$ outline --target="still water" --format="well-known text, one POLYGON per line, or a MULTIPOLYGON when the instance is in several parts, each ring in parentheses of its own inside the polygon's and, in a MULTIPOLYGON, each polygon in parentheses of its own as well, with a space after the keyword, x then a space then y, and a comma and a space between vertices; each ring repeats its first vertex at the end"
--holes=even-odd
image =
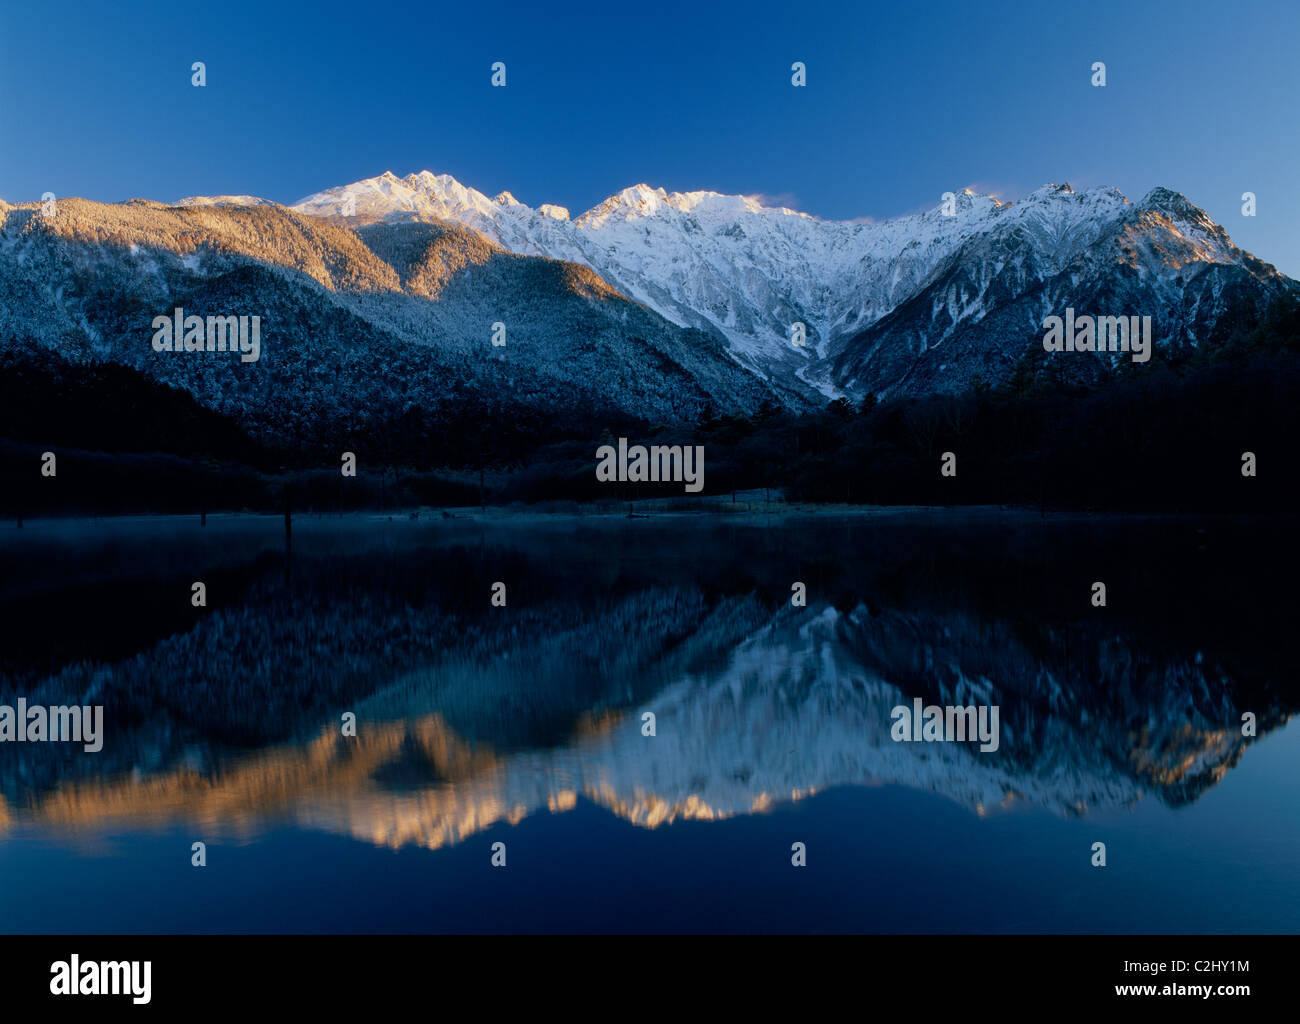
POLYGON ((296 518, 288 544, 281 519, 249 516, 38 522, 0 533, 0 704, 104 705, 103 750, 90 754, 71 744, 0 742, 0 932, 856 931, 883 932, 1300 932, 1300 727, 1289 721, 1300 699, 1294 668, 1296 554, 1289 525, 1247 520, 1057 518, 989 511, 713 517, 467 516, 296 518), (891 710, 928 704, 998 706, 999 748, 893 740, 891 710), (206 584, 207 607, 191 607, 193 582, 206 584), (206 843, 207 866, 191 866, 193 843, 206 843), (807 607, 791 605, 793 584, 806 584, 807 607), (791 865, 793 843, 804 843, 806 867, 791 865), (1091 602, 1096 581, 1106 583, 1106 607, 1091 602), (490 602, 496 582, 505 583, 506 607, 490 602), (491 865, 495 843, 505 843, 505 867, 491 865), (1093 866, 1095 843, 1105 843, 1106 866, 1093 866))

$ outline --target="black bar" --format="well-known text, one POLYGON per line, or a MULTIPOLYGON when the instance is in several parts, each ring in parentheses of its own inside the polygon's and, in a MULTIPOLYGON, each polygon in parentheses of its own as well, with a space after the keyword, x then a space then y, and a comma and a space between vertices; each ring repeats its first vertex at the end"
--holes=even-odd
POLYGON ((635 1011, 674 1012, 715 1004, 734 1014, 747 1005, 767 1015, 787 1006, 837 1016, 834 1005, 881 1012, 891 1005, 915 1008, 925 1016, 937 1010, 1080 1010, 1131 1007, 1138 1013, 1161 1008, 1182 1014, 1199 1005, 1219 1014, 1293 1006, 1299 936, 673 936, 656 938, 596 936, 261 936, 7 936, 0 938, 0 988, 5 1008, 94 1014, 115 1003, 134 1013, 243 1012, 259 1009, 381 1010, 405 1006, 439 1016, 455 1007, 495 1012, 514 1006, 536 1013, 550 1008, 581 1019, 635 1011), (149 961, 149 1003, 137 1006, 130 995, 53 995, 51 964, 78 961, 149 961), (1119 986, 1155 986, 1151 993, 1119 992, 1119 986), (1178 987, 1210 986, 1211 994, 1179 992, 1178 987))

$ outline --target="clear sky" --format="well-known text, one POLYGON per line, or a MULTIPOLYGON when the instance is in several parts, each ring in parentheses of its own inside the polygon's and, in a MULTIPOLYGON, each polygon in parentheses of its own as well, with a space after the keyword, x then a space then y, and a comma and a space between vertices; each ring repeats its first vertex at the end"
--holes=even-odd
POLYGON ((445 172, 490 195, 507 188, 527 204, 557 203, 576 215, 629 184, 756 194, 825 218, 888 217, 935 205, 943 191, 967 186, 1014 199, 1048 181, 1117 186, 1134 200, 1158 183, 1186 193, 1247 249, 1300 278, 1300 0, 1044 3, 813 2, 574 3, 226 2, 5 3, 0 34, 0 199, 31 202, 47 191, 109 201, 141 196, 169 202, 192 194, 252 194, 283 202, 388 170, 445 172), (490 87, 491 64, 506 62, 507 88, 490 87), (1090 86, 1092 62, 1107 63, 1107 87, 1090 86), (190 85, 192 62, 207 63, 207 87, 190 85), (790 65, 807 65, 807 88, 792 88, 790 65), (1240 214, 1245 190, 1257 195, 1257 217, 1240 214))

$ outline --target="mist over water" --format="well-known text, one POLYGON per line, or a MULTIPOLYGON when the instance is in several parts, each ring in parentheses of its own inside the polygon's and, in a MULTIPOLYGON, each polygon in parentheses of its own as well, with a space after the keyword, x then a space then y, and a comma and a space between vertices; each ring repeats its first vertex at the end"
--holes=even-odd
POLYGON ((1015 513, 956 511, 762 517, 297 517, 288 549, 280 518, 243 516, 35 522, 0 537, 0 612, 6 624, 0 703, 103 704, 105 745, 97 755, 56 743, 0 745, 0 915, 12 931, 694 931, 1295 931, 1300 924, 1300 735, 1288 722, 1300 698, 1292 669, 1296 558, 1285 525, 1246 520, 1051 518, 1015 513), (996 752, 965 743, 898 743, 890 737, 891 709, 919 698, 927 705, 998 705, 1002 732, 996 752), (208 867, 189 866, 193 841, 208 843, 208 867), (208 607, 190 607, 194 580, 207 583, 208 607), (791 843, 807 844, 808 868, 791 867, 791 843), (494 842, 507 843, 508 867, 489 867, 494 842), (1107 843, 1107 868, 1090 866, 1092 843, 1107 843), (1107 607, 1089 603, 1093 581, 1106 581, 1107 607), (507 583, 507 607, 489 603, 495 581, 507 583), (806 584, 808 607, 791 606, 793 583, 806 584), (1258 737, 1242 735, 1243 713, 1256 715, 1258 737), (357 737, 342 736, 344 713, 356 714, 357 737), (643 735, 643 713, 655 714, 655 736, 643 735))

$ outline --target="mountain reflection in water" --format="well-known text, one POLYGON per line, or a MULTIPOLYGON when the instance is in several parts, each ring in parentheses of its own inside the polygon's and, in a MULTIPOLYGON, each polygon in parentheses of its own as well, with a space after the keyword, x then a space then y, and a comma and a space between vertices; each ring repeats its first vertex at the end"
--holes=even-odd
POLYGON ((1145 796, 1175 807, 1193 802, 1234 768, 1253 739, 1242 735, 1242 713, 1254 713, 1260 738, 1287 721, 1299 695, 1287 676, 1287 630, 1296 601, 1278 581, 1294 577, 1281 541, 1261 524, 1150 519, 1046 521, 1010 513, 787 517, 769 520, 538 518, 428 521, 303 518, 295 524, 291 575, 274 520, 248 517, 43 524, 4 538, 2 610, 12 632, 0 679, 0 703, 105 704, 105 749, 87 755, 56 744, 8 744, 0 752, 0 834, 54 835, 194 822, 209 836, 252 836, 284 822, 389 847, 447 847, 495 825, 589 801, 640 827, 754 814, 834 787, 896 785, 938 793, 984 815, 1023 804, 1070 816, 1133 805, 1145 796), (893 742, 890 710, 920 697, 928 704, 1000 706, 1001 745, 893 742), (187 610, 190 581, 207 581, 210 608, 187 610), (1092 581, 1107 581, 1109 607, 1090 606, 1092 581), (508 607, 489 606, 490 585, 507 581, 508 607), (807 583, 808 608, 790 606, 792 582, 807 583), (341 735, 341 715, 356 713, 357 738, 341 735), (655 714, 655 736, 642 735, 643 713, 655 714))

